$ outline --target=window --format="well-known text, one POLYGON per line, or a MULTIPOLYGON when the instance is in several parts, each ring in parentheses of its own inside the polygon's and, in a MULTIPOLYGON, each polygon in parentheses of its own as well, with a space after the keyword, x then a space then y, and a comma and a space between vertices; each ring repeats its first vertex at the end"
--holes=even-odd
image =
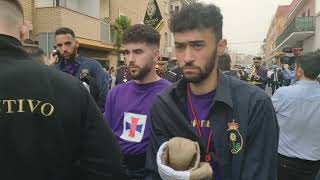
POLYGON ((179 12, 179 6, 175 6, 175 12, 179 12))
POLYGON ((110 43, 110 24, 109 24, 102 22, 100 23, 101 27, 100 25, 101 29, 101 41, 105 42, 110 43))
POLYGON ((168 39, 168 35, 165 31, 165 47, 168 47, 168 43, 169 43, 168 39))
POLYGON ((302 14, 302 17, 305 17, 306 15, 306 13, 304 11, 302 14))
POLYGON ((33 35, 32 36, 33 32, 32 30, 29 30, 28 36, 30 36, 27 38, 32 39, 33 35))
POLYGON ((310 16, 310 9, 308 9, 308 15, 306 16, 310 16))
POLYGON ((116 30, 112 30, 111 33, 111 43, 115 44, 116 42, 117 31, 116 30))

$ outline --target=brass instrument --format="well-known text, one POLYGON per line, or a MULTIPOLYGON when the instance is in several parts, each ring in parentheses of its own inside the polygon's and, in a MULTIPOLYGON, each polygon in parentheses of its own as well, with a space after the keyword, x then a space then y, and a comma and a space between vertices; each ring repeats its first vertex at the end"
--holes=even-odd
POLYGON ((255 74, 256 76, 257 71, 255 66, 254 65, 251 69, 251 72, 249 76, 248 77, 248 82, 252 84, 261 84, 261 82, 255 81, 254 76, 255 74))
POLYGON ((253 66, 251 69, 253 68, 253 71, 252 69, 250 76, 249 74, 250 81, 251 81, 254 74, 256 74, 256 68, 253 66))

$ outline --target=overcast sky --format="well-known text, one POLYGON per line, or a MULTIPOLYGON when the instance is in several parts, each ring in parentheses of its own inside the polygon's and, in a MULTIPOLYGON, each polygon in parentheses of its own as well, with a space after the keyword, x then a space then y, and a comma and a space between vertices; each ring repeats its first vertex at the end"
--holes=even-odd
POLYGON ((213 3, 220 7, 224 18, 224 25, 223 29, 224 37, 228 40, 229 48, 239 53, 243 53, 247 54, 256 55, 259 53, 262 42, 265 37, 267 32, 273 16, 277 9, 278 5, 285 5, 290 4, 293 0, 199 0, 202 2, 209 3, 213 3), (245 42, 252 42, 250 43, 243 43, 245 42))

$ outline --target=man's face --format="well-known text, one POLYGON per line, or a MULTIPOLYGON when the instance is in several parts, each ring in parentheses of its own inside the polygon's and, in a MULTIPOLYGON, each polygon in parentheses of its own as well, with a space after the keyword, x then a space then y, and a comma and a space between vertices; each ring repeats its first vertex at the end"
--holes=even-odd
POLYGON ((165 72, 167 69, 167 63, 159 62, 158 65, 158 70, 161 72, 165 72))
POLYGON ((259 66, 260 68, 261 62, 260 60, 259 60, 255 60, 254 62, 254 66, 258 68, 259 66))
POLYGON ((55 38, 57 48, 60 53, 64 58, 66 60, 70 60, 75 58, 77 51, 78 45, 78 41, 70 34, 59 34, 61 35, 57 35, 55 38))
POLYGON ((183 32, 179 32, 174 34, 175 40, 175 47, 176 51, 175 51, 178 64, 181 69, 185 79, 189 82, 195 83, 199 83, 206 79, 214 69, 216 65, 217 58, 217 54, 223 54, 226 44, 224 40, 217 42, 215 35, 211 29, 196 29, 189 31, 183 32))
POLYGON ((159 57, 159 51, 157 47, 152 46, 148 45, 145 43, 126 43, 128 44, 124 44, 124 53, 126 61, 125 62, 131 75, 134 80, 141 80, 150 73, 152 69, 155 69, 155 63, 156 61, 159 57))

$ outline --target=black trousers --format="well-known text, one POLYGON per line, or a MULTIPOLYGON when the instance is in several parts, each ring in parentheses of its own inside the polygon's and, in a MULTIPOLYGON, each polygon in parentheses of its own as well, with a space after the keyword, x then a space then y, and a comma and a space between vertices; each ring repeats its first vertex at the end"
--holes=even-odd
POLYGON ((272 96, 274 94, 275 90, 277 90, 279 87, 280 86, 278 82, 272 82, 271 86, 272 90, 272 96))
POLYGON ((315 180, 315 178, 320 167, 320 161, 311 161, 295 158, 287 157, 280 154, 278 154, 278 180, 315 180))
POLYGON ((146 155, 144 154, 140 154, 142 155, 124 155, 124 159, 123 166, 124 167, 127 178, 127 180, 141 180, 145 179, 145 165, 146 155))

